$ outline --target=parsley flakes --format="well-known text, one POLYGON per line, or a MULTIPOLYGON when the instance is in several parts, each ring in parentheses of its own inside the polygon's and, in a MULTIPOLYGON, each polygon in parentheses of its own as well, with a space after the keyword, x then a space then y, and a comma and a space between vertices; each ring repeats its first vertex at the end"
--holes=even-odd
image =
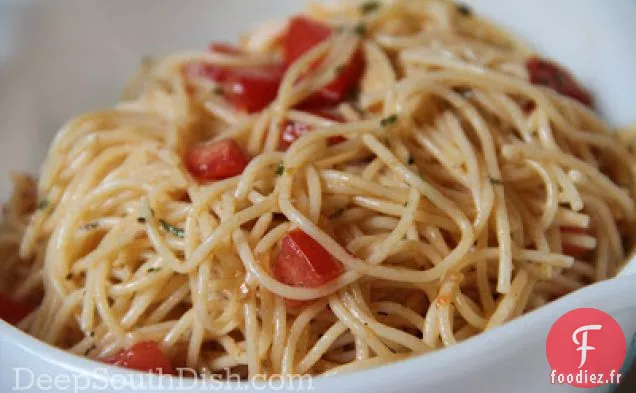
POLYGON ((381 126, 384 127, 395 124, 397 122, 398 118, 399 117, 395 114, 393 114, 381 120, 380 123, 381 126))
POLYGON ((85 358, 91 351, 97 348, 93 343, 89 348, 88 347, 84 353, 85 358))
POLYGON ((364 36, 366 33, 366 26, 362 23, 358 23, 354 28, 354 32, 358 35, 360 36, 364 36))
POLYGON ((456 6, 457 10, 460 14, 461 15, 465 17, 469 17, 473 15, 473 11, 471 7, 465 4, 461 3, 456 3, 456 6))
POLYGON ((381 5, 379 1, 366 1, 360 5, 360 9, 361 13, 365 15, 375 11, 379 9, 381 5))
POLYGON ((99 223, 97 222, 90 222, 82 226, 82 229, 86 231, 90 231, 98 228, 99 227, 99 223))
POLYGON ((220 86, 215 86, 212 92, 216 95, 223 96, 224 94, 224 89, 220 86))
POLYGON ((496 185, 502 185, 504 184, 502 180, 500 179, 489 177, 489 180, 491 184, 496 185))
POLYGON ((344 208, 341 208, 337 210, 330 215, 329 218, 337 218, 341 216, 344 212, 344 208))
POLYGON ((159 221, 164 230, 173 235, 180 238, 184 238, 185 236, 185 230, 177 227, 170 224, 166 221, 162 219, 159 220, 159 221))
POLYGON ((285 168, 283 163, 281 162, 280 162, 277 167, 275 171, 276 175, 278 176, 282 176, 284 174, 285 168))

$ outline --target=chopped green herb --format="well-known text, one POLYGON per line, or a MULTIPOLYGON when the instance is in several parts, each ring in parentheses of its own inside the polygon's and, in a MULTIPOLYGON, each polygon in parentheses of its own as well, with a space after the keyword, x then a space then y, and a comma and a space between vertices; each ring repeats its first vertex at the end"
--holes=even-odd
POLYGON ((154 218, 155 215, 155 213, 154 209, 150 209, 151 214, 154 218))
POLYGON ((415 161, 413 157, 409 155, 408 160, 408 164, 411 165, 415 163, 415 161))
POLYGON ((88 354, 93 350, 97 348, 96 347, 94 344, 92 345, 88 348, 87 349, 84 354, 85 357, 89 355, 88 354))
POLYGON ((141 224, 145 224, 146 222, 146 218, 144 217, 138 217, 137 220, 137 222, 141 224))
POLYGON ((489 177, 489 180, 491 184, 496 185, 502 185, 504 184, 502 180, 500 179, 489 177))
POLYGON ((224 91, 222 87, 220 86, 215 86, 213 90, 213 94, 218 95, 224 95, 224 91))
POLYGON ((50 204, 50 202, 46 199, 42 199, 38 204, 38 210, 45 210, 50 204))
POLYGON ((471 7, 465 4, 461 3, 456 3, 456 6, 457 10, 462 16, 469 17, 473 15, 473 11, 471 7))
POLYGON ((385 127, 393 124, 397 122, 398 118, 399 117, 395 114, 393 114, 381 120, 380 125, 383 127, 385 127))
POLYGON ((71 280, 73 278, 73 274, 72 273, 68 273, 65 277, 66 280, 71 280))
POLYGON ((92 330, 89 334, 90 337, 94 337, 95 336, 95 332, 93 331, 92 330))
POLYGON ((275 172, 277 176, 282 176, 284 173, 285 167, 284 169, 284 164, 281 162, 280 162, 277 167, 275 172))
POLYGON ((358 35, 363 36, 366 34, 366 26, 362 23, 358 23, 354 28, 354 32, 358 35))
POLYGON ((99 227, 99 223, 97 222, 90 222, 92 223, 88 223, 83 226, 82 225, 82 229, 86 231, 90 231, 95 229, 99 227))
POLYGON ((336 74, 341 74, 344 70, 346 66, 345 64, 339 64, 334 70, 336 74))
POLYGON ((151 267, 147 269, 148 274, 149 273, 152 273, 160 271, 162 269, 159 267, 151 267))
POLYGON ((456 92, 459 94, 463 95, 465 97, 470 97, 474 94, 472 89, 471 88, 461 87, 455 87, 454 90, 456 92))
POLYGON ((367 14, 375 11, 380 8, 381 5, 379 1, 366 1, 360 5, 360 10, 363 14, 367 14))
POLYGON ((343 214, 344 210, 345 209, 341 209, 343 208, 337 210, 330 215, 330 218, 336 218, 340 217, 343 214))
POLYGON ((177 227, 170 224, 166 221, 162 219, 159 221, 164 230, 179 238, 184 238, 185 234, 185 230, 177 227))

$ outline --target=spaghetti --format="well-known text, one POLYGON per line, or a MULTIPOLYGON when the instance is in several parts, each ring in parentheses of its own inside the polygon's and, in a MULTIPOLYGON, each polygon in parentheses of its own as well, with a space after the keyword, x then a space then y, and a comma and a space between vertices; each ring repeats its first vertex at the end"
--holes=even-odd
POLYGON ((473 14, 469 8, 446 1, 394 1, 333 6, 313 5, 307 15, 262 27, 243 38, 240 49, 216 44, 209 51, 180 53, 146 61, 114 109, 77 116, 61 129, 52 144, 37 183, 26 175, 14 175, 15 191, 6 208, 0 234, 0 291, 13 296, 14 323, 34 336, 73 353, 137 369, 185 366, 213 372, 226 369, 245 375, 292 373, 331 374, 376 365, 457 344, 588 284, 616 275, 632 246, 630 228, 634 223, 635 160, 626 145, 592 109, 591 96, 562 68, 533 54, 523 43, 473 14), (121 359, 121 353, 132 348, 154 357, 166 356, 169 366, 121 359))

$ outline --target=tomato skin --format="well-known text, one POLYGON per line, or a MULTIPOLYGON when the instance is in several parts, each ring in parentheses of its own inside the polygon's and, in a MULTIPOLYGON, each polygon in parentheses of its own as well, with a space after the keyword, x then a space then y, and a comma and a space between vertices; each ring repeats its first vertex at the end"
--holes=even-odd
MULTIPOLYGON (((238 110, 250 113, 259 112, 266 107, 276 98, 281 81, 287 68, 295 61, 309 50, 332 35, 332 29, 327 25, 303 16, 296 16, 290 20, 286 33, 280 38, 283 48, 284 60, 282 64, 254 67, 228 67, 211 64, 197 63, 190 64, 185 68, 185 72, 188 77, 201 77, 213 80, 219 83, 225 98, 238 110)), ((356 87, 364 70, 364 56, 361 48, 357 48, 349 63, 343 66, 338 76, 327 85, 304 100, 298 107, 304 109, 313 109, 331 107, 345 100, 350 92, 356 87)), ((209 51, 232 55, 242 54, 241 49, 222 43, 212 43, 209 47, 209 51)), ((312 70, 319 66, 322 60, 318 60, 311 66, 312 70)))
POLYGON ((176 374, 167 356, 162 351, 158 344, 153 341, 143 341, 135 344, 131 347, 103 360, 104 362, 120 367, 146 372, 160 372, 163 374, 176 374))
POLYGON ((250 113, 258 112, 268 106, 276 97, 278 92, 278 88, 284 75, 284 69, 280 65, 254 67, 232 70, 225 79, 224 94, 236 109, 250 113))
POLYGON ((224 67, 212 64, 193 63, 186 66, 185 72, 188 77, 200 77, 209 79, 220 83, 222 93, 237 110, 252 113, 262 110, 276 98, 281 81, 284 74, 284 69, 279 65, 257 67, 237 68, 232 68, 224 67))
MULTIPOLYGON (((247 67, 230 67, 206 63, 191 63, 186 66, 185 73, 189 78, 197 77, 209 79, 219 83, 222 93, 237 110, 252 113, 260 111, 272 102, 276 97, 278 89, 284 75, 285 68, 282 64, 247 67)), ((232 55, 239 55, 243 53, 242 49, 223 43, 211 43, 208 48, 210 52, 232 55)))
POLYGON ((329 107, 334 106, 346 100, 358 84, 365 68, 364 57, 362 50, 358 49, 354 54, 348 63, 334 80, 327 85, 304 100, 299 106, 302 109, 312 109, 329 107))
MULTIPOLYGON (((562 243, 563 250, 563 254, 574 257, 580 257, 588 253, 590 250, 566 243, 562 243)), ((584 234, 590 234, 589 230, 585 229, 569 227, 561 227, 561 233, 584 234)))
MULTIPOLYGON (((298 287, 313 288, 321 286, 338 277, 343 271, 342 265, 322 246, 302 230, 296 229, 288 233, 282 240, 281 249, 273 267, 273 274, 276 279, 288 285, 298 287)), ((286 299, 287 305, 294 308, 307 302, 301 301, 286 299)))
POLYGON ((34 310, 20 301, 17 301, 3 294, 0 294, 0 318, 10 324, 15 326, 34 310))
POLYGON ((220 180, 236 176, 242 173, 249 161, 248 158, 237 143, 231 139, 226 139, 215 142, 200 144, 194 147, 187 153, 186 160, 186 165, 190 173, 199 180, 208 181, 220 180))
POLYGON ((526 65, 530 78, 531 83, 537 85, 541 85, 549 87, 563 95, 568 96, 590 107, 593 107, 593 99, 591 95, 575 78, 568 70, 554 62, 536 57, 531 57, 526 60, 526 65))
MULTIPOLYGON (((305 134, 311 131, 313 128, 305 123, 293 121, 287 121, 284 126, 280 139, 280 145, 283 149, 287 149, 292 143, 305 134)), ((328 112, 320 111, 309 111, 311 114, 335 121, 340 122, 344 121, 341 117, 328 112)), ((331 145, 340 143, 346 141, 346 138, 339 136, 332 136, 327 139, 327 143, 331 145)))
MULTIPOLYGON (((333 32, 331 27, 318 21, 302 16, 297 16, 290 19, 286 34, 282 38, 285 62, 289 66, 312 48, 331 36, 333 32)), ((313 109, 333 106, 345 100, 349 92, 353 90, 358 83, 364 70, 364 56, 362 51, 359 47, 350 60, 335 79, 317 92, 313 94, 300 104, 300 108, 307 109, 313 109)), ((312 69, 317 68, 320 64, 320 60, 312 64, 312 69)))
POLYGON ((289 66, 313 47, 326 39, 332 34, 332 29, 328 26, 320 22, 304 16, 300 15, 290 19, 287 30, 282 40, 283 46, 285 63, 289 66))
POLYGON ((283 68, 279 65, 258 67, 236 68, 229 68, 211 64, 193 63, 186 67, 185 72, 188 77, 199 77, 213 80, 221 84, 221 90, 223 94, 228 100, 237 110, 252 113, 262 110, 276 98, 281 81, 284 74, 283 68))

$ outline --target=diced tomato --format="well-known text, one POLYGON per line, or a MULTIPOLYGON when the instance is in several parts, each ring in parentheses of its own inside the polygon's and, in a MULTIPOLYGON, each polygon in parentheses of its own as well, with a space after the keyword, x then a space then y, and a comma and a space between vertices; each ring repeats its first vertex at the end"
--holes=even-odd
MULTIPOLYGON (((275 262, 273 269, 274 278, 286 284, 297 287, 315 288, 323 285, 336 278, 342 273, 343 269, 341 263, 334 258, 328 251, 312 238, 299 228, 288 233, 282 240, 281 250, 275 262)), ((286 299, 287 303, 290 307, 295 307, 306 302, 286 299)))
POLYGON ((565 95, 577 100, 586 105, 592 107, 593 103, 593 99, 591 95, 575 78, 572 74, 563 67, 554 62, 536 57, 531 57, 527 59, 526 66, 529 73, 531 83, 549 87, 561 94, 565 95))
MULTIPOLYGON (((327 25, 315 20, 302 16, 296 16, 289 21, 289 26, 282 40, 284 49, 285 62, 288 66, 312 48, 326 39, 332 34, 332 29, 327 25)), ((343 101, 352 90, 357 86, 364 69, 364 56, 362 50, 358 48, 349 63, 345 65, 338 76, 330 83, 314 94, 309 97, 301 104, 301 108, 322 108, 332 106, 343 101)), ((313 69, 320 65, 320 61, 313 65, 313 69)))
MULTIPOLYGON (((281 133, 280 144, 282 148, 286 149, 295 141, 303 135, 312 130, 311 126, 301 122, 287 121, 284 126, 283 132, 281 133)), ((320 111, 311 111, 309 112, 315 115, 339 122, 343 120, 341 117, 328 112, 320 111)), ((331 145, 346 141, 346 138, 339 136, 335 136, 328 138, 327 142, 331 145)))
MULTIPOLYGON (((221 84, 222 92, 228 100, 236 109, 250 113, 257 112, 263 109, 275 99, 286 68, 310 49, 329 37, 332 33, 332 28, 322 23, 302 16, 298 16, 291 19, 286 33, 280 38, 284 49, 284 64, 255 67, 226 67, 217 65, 197 63, 188 65, 185 70, 187 77, 201 77, 211 79, 221 84)), ((330 107, 342 102, 358 83, 364 69, 364 58, 362 50, 358 48, 349 63, 343 66, 338 75, 334 80, 301 103, 299 107, 306 109, 330 107)), ((209 46, 210 51, 228 54, 239 54, 242 50, 226 44, 214 43, 209 46)), ((320 60, 313 65, 314 68, 319 66, 320 60)))
POLYGON ((260 111, 272 102, 277 97, 278 89, 284 74, 284 70, 281 66, 275 65, 274 66, 252 67, 232 70, 229 74, 225 81, 224 90, 224 94, 236 109, 251 113, 260 111))
MULTIPOLYGON (((576 245, 569 244, 564 242, 562 246, 563 246, 563 254, 568 255, 574 257, 579 257, 584 255, 590 251, 588 249, 582 248, 576 245)), ((589 230, 585 229, 569 227, 561 227, 561 233, 582 234, 589 234, 589 230)))
POLYGON ((0 319, 4 320, 10 324, 16 325, 29 314, 31 313, 32 309, 26 305, 21 302, 15 300, 3 294, 0 294, 0 319))
POLYGON ((364 56, 362 51, 358 49, 348 63, 334 80, 324 87, 306 99, 300 106, 302 108, 321 108, 333 106, 346 100, 349 95, 357 86, 365 67, 364 62, 364 56))
POLYGON ((192 63, 187 66, 185 72, 188 77, 201 77, 216 81, 221 84, 222 93, 237 110, 253 113, 261 110, 271 103, 277 96, 278 88, 284 74, 284 69, 278 65, 257 67, 237 68, 230 68, 212 64, 192 63))
POLYGON ((137 343, 128 349, 124 350, 113 356, 104 360, 104 362, 117 366, 140 371, 151 372, 166 374, 176 374, 168 358, 162 351, 158 344, 153 341, 145 341, 137 343))
MULTIPOLYGON (((200 77, 210 79, 220 83, 223 94, 236 109, 250 113, 260 111, 272 102, 275 98, 284 73, 284 65, 274 65, 247 67, 229 67, 205 63, 192 63, 185 68, 185 72, 188 77, 200 77)), ((233 46, 222 43, 212 43, 209 47, 209 51, 232 55, 241 54, 242 50, 233 46)))
POLYGON ((285 62, 290 65, 312 48, 321 42, 330 37, 332 30, 329 26, 310 18, 300 15, 290 19, 287 30, 283 39, 284 47, 284 52, 285 62))
POLYGON ((187 153, 186 160, 186 165, 191 174, 199 180, 208 181, 219 180, 236 176, 242 173, 248 163, 248 158, 238 144, 233 139, 226 139, 211 143, 203 143, 196 146, 187 153))

